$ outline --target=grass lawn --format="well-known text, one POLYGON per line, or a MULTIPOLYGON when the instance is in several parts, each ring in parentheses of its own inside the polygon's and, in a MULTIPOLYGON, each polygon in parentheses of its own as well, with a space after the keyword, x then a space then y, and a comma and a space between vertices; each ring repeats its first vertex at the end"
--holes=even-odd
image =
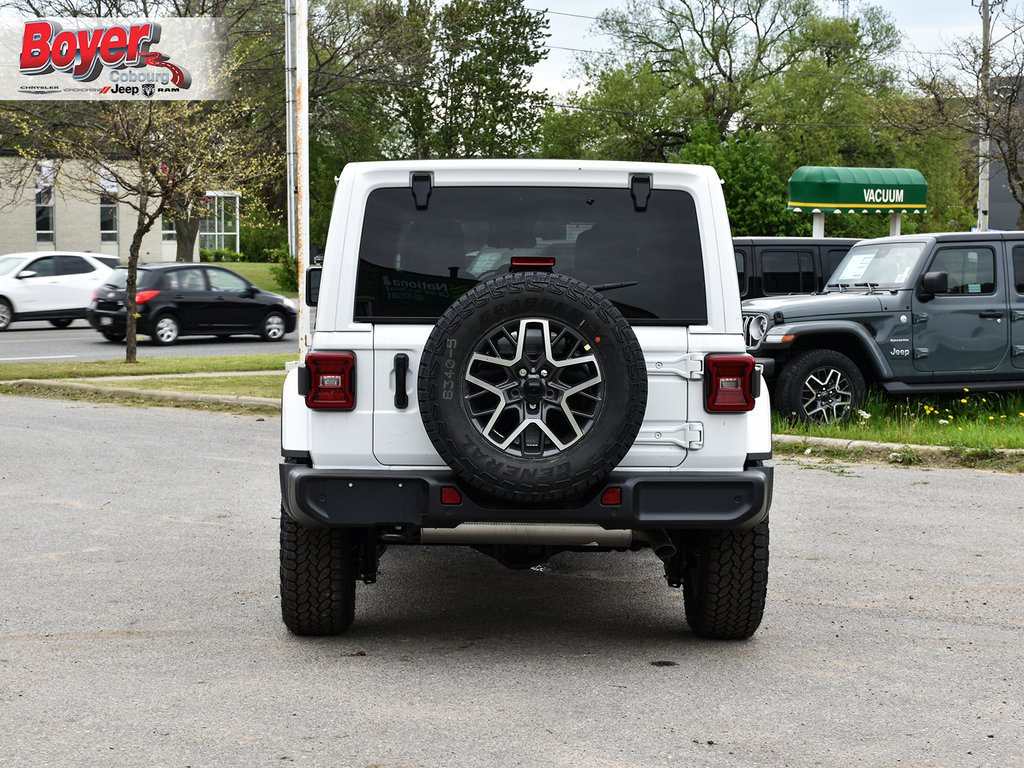
POLYGON ((921 395, 912 397, 896 398, 873 392, 855 417, 837 425, 814 426, 791 421, 773 413, 773 433, 905 444, 938 445, 952 448, 976 450, 1005 449, 1024 449, 1024 394, 1017 392, 975 392, 965 389, 956 395, 921 395))
POLYGON ((167 375, 200 372, 284 371, 285 363, 299 359, 297 351, 286 353, 248 355, 142 358, 137 363, 129 364, 119 361, 6 363, 0 364, 0 381, 23 379, 70 379, 112 376, 167 375))

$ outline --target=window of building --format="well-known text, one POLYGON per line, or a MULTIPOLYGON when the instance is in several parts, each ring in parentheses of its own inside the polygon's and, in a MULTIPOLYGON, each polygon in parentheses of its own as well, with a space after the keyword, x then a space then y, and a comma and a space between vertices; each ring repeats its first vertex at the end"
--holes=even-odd
POLYGON ((100 232, 101 242, 111 242, 116 243, 118 239, 118 185, 113 176, 104 170, 100 175, 101 192, 100 197, 100 232))
POLYGON ((201 249, 226 249, 238 252, 239 248, 239 218, 240 196, 238 192, 208 192, 204 200, 208 211, 207 215, 200 224, 199 245, 201 249))
POLYGON ((52 161, 44 160, 35 164, 36 241, 42 243, 53 243, 55 239, 54 200, 54 189, 55 169, 52 161))
POLYGON ((177 242, 175 221, 167 214, 163 214, 162 219, 162 240, 165 242, 177 242))

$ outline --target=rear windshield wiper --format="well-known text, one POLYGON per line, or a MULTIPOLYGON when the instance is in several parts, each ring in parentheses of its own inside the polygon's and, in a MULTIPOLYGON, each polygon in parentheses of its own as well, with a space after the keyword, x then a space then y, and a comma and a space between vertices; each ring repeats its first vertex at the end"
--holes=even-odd
POLYGON ((635 281, 628 281, 626 282, 618 282, 598 284, 592 285, 591 288, 596 291, 604 291, 627 287, 635 286, 639 283, 635 281))

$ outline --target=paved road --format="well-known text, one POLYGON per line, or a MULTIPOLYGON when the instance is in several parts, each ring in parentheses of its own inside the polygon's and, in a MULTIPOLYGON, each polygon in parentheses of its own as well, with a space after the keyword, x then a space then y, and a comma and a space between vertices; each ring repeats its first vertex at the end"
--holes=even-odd
MULTIPOLYGON (((7 362, 53 361, 68 360, 85 361, 124 358, 124 345, 108 342, 84 320, 76 320, 67 329, 57 329, 45 322, 20 322, 12 324, 8 330, 0 333, 0 363, 7 362)), ((236 336, 222 341, 214 337, 183 337, 176 344, 166 347, 156 345, 145 336, 139 336, 138 357, 198 356, 287 352, 298 348, 298 335, 293 332, 279 342, 266 342, 256 336, 236 336)))
POLYGON ((544 571, 508 571, 473 551, 392 549, 384 556, 380 583, 358 589, 357 625, 340 639, 304 640, 290 636, 279 621, 277 591, 276 419, 0 397, 0 509, 5 525, 0 544, 0 757, 15 766, 326 766, 396 768, 646 768, 665 766, 911 766, 953 768, 1024 765, 1024 557, 1024 497, 1019 476, 975 472, 780 463, 773 519, 770 594, 765 624, 752 641, 738 643, 700 642, 684 628, 680 594, 665 586, 653 557, 637 555, 562 555, 544 571))

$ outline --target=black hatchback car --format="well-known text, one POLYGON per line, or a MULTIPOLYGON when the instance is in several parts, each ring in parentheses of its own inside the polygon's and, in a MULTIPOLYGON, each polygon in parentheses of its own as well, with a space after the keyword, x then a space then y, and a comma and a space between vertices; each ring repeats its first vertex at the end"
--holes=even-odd
MULTIPOLYGON (((260 289, 236 273, 223 267, 206 264, 173 262, 139 264, 136 294, 138 332, 150 336, 156 344, 169 345, 184 335, 212 335, 225 337, 235 334, 256 334, 268 341, 278 341, 296 328, 297 311, 293 300, 260 289)), ((86 313, 89 323, 111 341, 122 341, 126 334, 125 290, 128 272, 126 268, 117 268, 97 291, 86 313)))

